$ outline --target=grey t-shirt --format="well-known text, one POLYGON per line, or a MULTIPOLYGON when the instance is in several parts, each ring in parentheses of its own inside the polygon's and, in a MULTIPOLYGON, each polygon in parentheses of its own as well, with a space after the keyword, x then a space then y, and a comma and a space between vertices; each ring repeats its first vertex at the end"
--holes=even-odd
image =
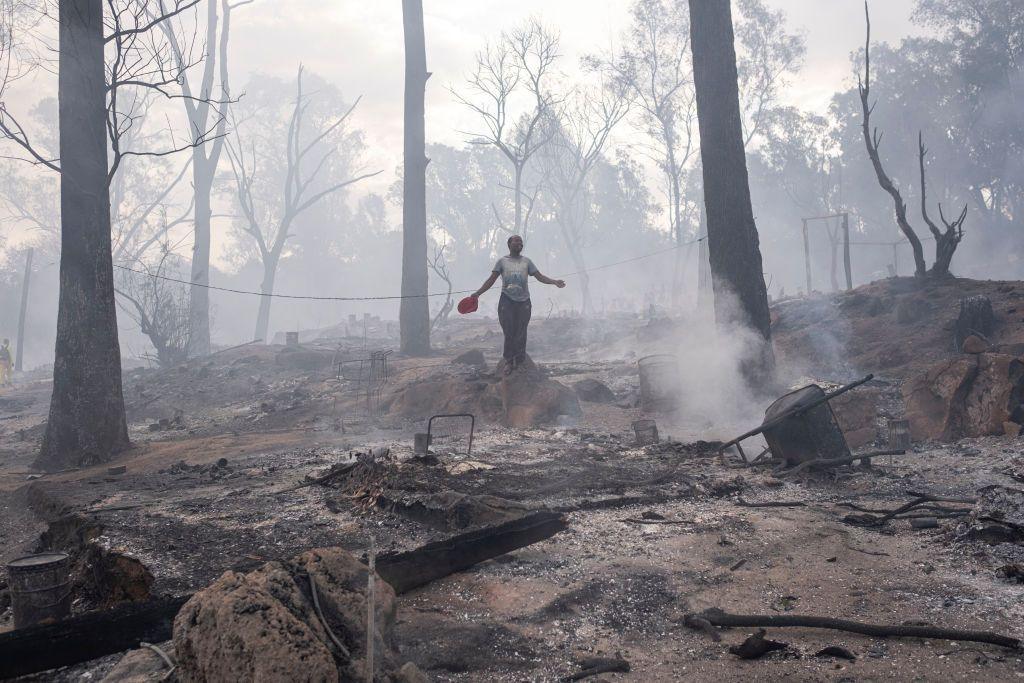
POLYGON ((528 282, 529 276, 535 275, 539 270, 528 257, 522 256, 517 257, 505 256, 498 259, 491 271, 500 274, 502 278, 502 293, 514 301, 523 302, 530 300, 528 282))

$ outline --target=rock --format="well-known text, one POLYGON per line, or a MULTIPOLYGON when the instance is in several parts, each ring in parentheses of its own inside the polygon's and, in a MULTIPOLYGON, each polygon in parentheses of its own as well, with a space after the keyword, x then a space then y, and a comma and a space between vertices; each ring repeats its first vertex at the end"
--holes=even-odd
POLYGON ((610 388, 606 385, 598 380, 590 378, 577 381, 572 385, 575 392, 579 399, 586 401, 597 403, 613 403, 616 397, 610 388))
POLYGON ((901 388, 906 407, 906 416, 909 421, 912 440, 946 440, 958 438, 960 429, 960 416, 963 411, 963 402, 978 372, 976 359, 962 357, 937 363, 929 368, 925 374, 909 380, 901 388))
POLYGON ((1003 427, 1004 435, 1013 438, 1019 437, 1024 426, 1012 421, 1003 422, 1003 427))
MULTIPOLYGON (((178 657, 178 678, 184 683, 237 680, 330 682, 362 679, 366 647, 365 624, 368 568, 341 548, 324 548, 304 553, 287 562, 270 561, 248 575, 229 571, 186 602, 174 622, 174 642, 178 657), (330 628, 351 654, 351 659, 339 652, 315 612, 310 591, 310 576, 316 584, 319 601, 330 628)), ((394 592, 385 581, 376 580, 376 647, 378 671, 385 676, 396 668, 390 639, 395 617, 394 592)))
POLYGON ((458 364, 468 365, 478 367, 484 367, 487 365, 485 357, 482 351, 478 349, 471 349, 455 357, 452 362, 458 364))
POLYGON ((981 337, 971 334, 963 342, 961 348, 961 352, 968 354, 980 354, 988 351, 989 346, 981 337))
POLYGON ((412 662, 408 662, 401 667, 394 677, 394 683, 430 683, 430 679, 412 662))
MULTIPOLYGON (((101 683, 157 683, 165 680, 168 669, 167 665, 157 653, 147 647, 128 651, 101 681, 101 683)), ((160 647, 173 660, 175 651, 168 645, 160 647)))
MULTIPOLYGON (((525 361, 506 377, 501 384, 501 392, 506 424, 511 427, 524 428, 555 422, 560 415, 581 416, 582 412, 575 392, 560 383, 546 377, 527 355, 525 361)), ((503 366, 499 365, 499 373, 503 375, 503 366)))

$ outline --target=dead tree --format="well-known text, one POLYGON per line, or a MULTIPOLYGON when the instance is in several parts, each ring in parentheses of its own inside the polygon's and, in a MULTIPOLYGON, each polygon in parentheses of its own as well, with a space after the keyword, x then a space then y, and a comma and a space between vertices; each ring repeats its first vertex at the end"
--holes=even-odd
POLYGON ((163 243, 158 261, 151 264, 141 260, 132 263, 132 271, 121 271, 121 282, 115 291, 121 297, 119 304, 126 315, 134 321, 153 346, 157 364, 164 368, 173 366, 187 359, 189 350, 189 294, 187 286, 175 281, 183 279, 182 264, 169 243, 163 243))
POLYGON ((944 226, 944 230, 940 230, 930 218, 927 211, 925 159, 927 152, 923 142, 923 134, 919 131, 919 156, 921 208, 923 218, 935 240, 936 246, 936 255, 930 274, 935 277, 943 277, 949 274, 949 267, 956 249, 963 237, 963 225, 969 207, 966 203, 957 218, 951 222, 946 220, 941 203, 938 204, 940 219, 944 226))
POLYGON ((454 306, 452 297, 453 285, 444 254, 447 245, 442 245, 439 247, 435 246, 433 257, 428 263, 429 268, 444 282, 447 288, 446 298, 444 303, 431 322, 431 331, 440 324, 447 322, 449 316, 454 306))
MULTIPOLYGON (((484 130, 471 136, 470 143, 495 146, 512 166, 514 218, 507 232, 525 236, 531 211, 539 192, 539 186, 529 193, 524 187, 525 171, 531 159, 551 138, 554 130, 545 121, 554 115, 557 102, 549 88, 558 54, 559 37, 535 19, 531 19, 523 26, 501 36, 497 43, 488 45, 477 56, 476 71, 467 79, 471 95, 464 96, 452 90, 454 97, 481 118, 484 130), (513 111, 520 95, 525 95, 531 103, 529 107, 517 113, 513 111)), ((497 209, 492 206, 498 226, 505 226, 497 209)))
POLYGON ((879 185, 891 196, 894 204, 897 225, 911 245, 915 264, 915 275, 922 278, 926 273, 926 266, 921 242, 915 231, 908 221, 906 212, 907 208, 898 189, 884 170, 879 153, 879 147, 882 136, 876 128, 871 128, 870 117, 875 105, 869 102, 870 90, 870 20, 867 1, 865 3, 865 14, 867 27, 865 49, 865 70, 863 80, 858 75, 858 86, 863 115, 862 130, 867 152, 874 168, 879 185))
POLYGON ((576 91, 571 107, 566 107, 560 116, 552 143, 544 148, 540 157, 545 167, 546 185, 554 201, 556 218, 564 240, 578 274, 582 300, 582 313, 587 316, 594 311, 584 253, 585 232, 591 218, 590 173, 603 157, 612 131, 628 112, 628 102, 620 91, 610 88, 603 88, 598 92, 576 91))
POLYGON ((235 118, 235 135, 225 145, 235 182, 236 195, 242 215, 242 230, 253 239, 263 267, 260 301, 254 335, 255 340, 267 340, 274 285, 279 264, 298 217, 326 197, 352 184, 380 173, 363 173, 339 182, 321 183, 321 175, 336 152, 336 147, 330 143, 330 135, 343 127, 359 102, 358 98, 349 108, 334 120, 315 124, 316 128, 308 138, 302 134, 304 126, 309 123, 306 116, 311 97, 303 93, 303 67, 299 66, 296 82, 296 96, 287 125, 283 183, 279 197, 268 197, 255 184, 261 176, 273 177, 273 169, 280 165, 280 159, 259 156, 256 141, 244 141, 235 118))
POLYGON ((425 86, 430 75, 426 68, 425 43, 422 0, 402 0, 405 47, 404 140, 403 169, 403 233, 402 298, 400 305, 400 332, 402 352, 409 355, 423 355, 429 353, 431 325, 429 315, 427 260, 426 183, 426 167, 429 162, 425 152, 425 86))
MULTIPOLYGON (((645 146, 646 155, 656 164, 664 176, 670 234, 678 245, 685 240, 684 229, 687 222, 683 187, 686 170, 699 148, 696 133, 696 105, 694 97, 692 63, 690 59, 690 39, 689 20, 680 3, 661 0, 640 0, 632 7, 633 23, 625 37, 625 46, 621 55, 589 60, 594 66, 608 72, 620 88, 629 93, 640 114, 642 125, 654 144, 645 146)), ((673 295, 676 300, 681 279, 680 270, 681 262, 677 259, 673 280, 673 295)))
POLYGON ((930 272, 927 268, 921 241, 907 217, 907 208, 900 192, 886 172, 882 164, 879 149, 882 134, 870 126, 870 116, 876 105, 870 101, 870 44, 871 26, 868 4, 865 0, 866 39, 864 61, 865 65, 863 80, 858 76, 858 86, 863 115, 862 131, 867 151, 880 186, 892 197, 897 224, 911 246, 915 265, 915 277, 923 277, 928 274, 937 277, 943 277, 949 274, 949 268, 953 255, 963 236, 962 226, 966 217, 967 205, 954 222, 947 222, 939 206, 940 215, 946 230, 940 230, 928 216, 926 200, 925 157, 927 152, 923 142, 923 134, 919 132, 919 161, 921 184, 921 205, 923 218, 936 241, 936 259, 930 272))
POLYGON ((61 235, 60 286, 52 395, 49 416, 37 465, 49 470, 104 462, 128 445, 122 387, 111 248, 110 182, 127 156, 165 156, 202 142, 206 130, 179 142, 173 137, 163 150, 126 149, 121 141, 140 122, 142 97, 127 94, 141 88, 168 94, 181 77, 181 70, 167 63, 163 49, 151 39, 153 28, 197 4, 200 0, 178 0, 157 17, 149 16, 147 3, 137 0, 60 0, 58 4, 59 41, 58 60, 59 118, 59 156, 45 153, 34 145, 27 132, 7 108, 0 104, 0 133, 23 150, 28 161, 61 173, 61 235), (112 46, 110 62, 104 60, 105 47, 112 46), (104 17, 105 3, 110 12, 104 17))
POLYGON ((759 336, 761 342, 744 365, 743 372, 752 384, 763 386, 772 380, 774 357, 771 344, 769 311, 757 230, 753 216, 744 148, 730 0, 689 0, 695 88, 701 144, 705 204, 707 216, 709 254, 715 299, 716 318, 721 326, 739 325, 751 329, 759 336))
POLYGON ((34 249, 30 247, 27 251, 25 269, 22 284, 21 296, 15 354, 14 370, 20 373, 23 369, 23 352, 28 304, 28 300, 33 258, 34 254, 34 249))
MULTIPOLYGON (((206 131, 213 125, 215 132, 209 144, 193 147, 191 163, 194 195, 193 214, 194 239, 192 260, 189 314, 191 355, 206 355, 210 350, 209 279, 212 211, 211 204, 212 190, 225 139, 227 119, 223 110, 230 102, 228 47, 233 10, 254 0, 242 0, 232 3, 227 0, 220 0, 220 16, 217 8, 218 0, 206 0, 207 10, 204 64, 201 76, 195 85, 186 74, 181 80, 182 102, 191 130, 206 131), (220 102, 219 112, 214 101, 220 102)), ((188 56, 183 47, 185 42, 171 23, 164 21, 161 25, 177 66, 184 71, 188 56)), ((161 11, 165 1, 160 0, 161 11)))

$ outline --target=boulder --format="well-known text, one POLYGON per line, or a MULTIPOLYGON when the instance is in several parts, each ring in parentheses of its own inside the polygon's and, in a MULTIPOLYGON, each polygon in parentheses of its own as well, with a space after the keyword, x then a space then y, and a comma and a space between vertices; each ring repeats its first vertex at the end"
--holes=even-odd
POLYGON ((616 396, 608 386, 596 379, 589 378, 574 382, 573 387, 577 396, 582 400, 597 403, 614 403, 616 396))
MULTIPOLYGON (((145 647, 127 652, 101 681, 101 683, 160 683, 165 680, 168 673, 168 666, 160 656, 151 649, 145 647)), ((173 660, 175 651, 169 646, 161 646, 161 649, 173 660)))
POLYGON ((911 434, 915 440, 954 440, 958 438, 1005 434, 1007 422, 1021 422, 1024 417, 1024 361, 1006 354, 982 353, 939 362, 928 369, 924 375, 907 381, 903 388, 907 417, 910 422, 911 434))
MULTIPOLYGON (((362 679, 365 663, 368 568, 347 552, 337 547, 308 551, 287 562, 272 561, 247 574, 229 571, 185 603, 174 622, 174 644, 178 660, 178 678, 184 683, 231 680, 324 682, 362 679), (315 611, 310 584, 313 580, 325 620, 351 656, 341 653, 315 611)), ((375 642, 378 671, 385 674, 396 669, 390 637, 395 615, 394 593, 389 585, 378 578, 375 589, 376 602, 375 642)))
POLYGON ((468 365, 476 367, 485 367, 487 363, 483 351, 476 349, 471 349, 457 356, 453 359, 453 363, 458 364, 468 365))
POLYGON ((924 374, 909 380, 901 388, 906 407, 906 416, 910 424, 911 437, 915 440, 947 440, 957 438, 963 401, 978 371, 976 360, 972 358, 958 358, 939 362, 928 368, 924 374))
POLYGON ((963 353, 970 354, 980 354, 988 351, 989 347, 987 343, 980 337, 974 334, 970 335, 963 341, 961 349, 963 353))
POLYGON ((522 428, 534 427, 555 422, 560 415, 581 416, 582 412, 576 393, 561 383, 547 378, 528 356, 525 361, 519 365, 508 375, 504 374, 504 361, 498 366, 498 374, 504 377, 501 386, 501 393, 505 422, 508 426, 522 428))

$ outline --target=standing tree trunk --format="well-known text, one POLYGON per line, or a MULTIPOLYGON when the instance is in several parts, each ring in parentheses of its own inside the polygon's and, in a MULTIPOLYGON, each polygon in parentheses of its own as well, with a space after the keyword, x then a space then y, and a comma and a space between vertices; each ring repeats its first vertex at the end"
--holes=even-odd
POLYGON ((189 307, 189 336, 188 355, 192 357, 210 354, 209 272, 211 237, 211 198, 213 179, 212 169, 206 169, 206 156, 201 147, 196 147, 193 152, 194 216, 194 241, 191 265, 191 281, 189 307))
POLYGON ((256 326, 253 339, 269 345, 270 341, 268 337, 271 306, 280 254, 273 253, 268 255, 263 259, 264 269, 264 274, 261 286, 261 293, 256 326))
POLYGON ((738 90, 737 70, 730 0, 689 0, 695 89, 701 145, 705 207, 707 216, 709 256, 715 300, 716 319, 721 326, 747 326, 761 337, 761 344, 743 364, 744 374, 753 385, 764 385, 773 376, 774 358, 771 344, 769 311, 757 231, 752 210, 744 148, 738 90))
POLYGON ((27 313, 28 298, 34 250, 29 248, 27 254, 21 294, 21 300, 17 333, 14 370, 21 373, 23 367, 23 351, 27 313))
POLYGON ((52 396, 49 417, 37 465, 48 471, 103 462, 129 445, 122 391, 121 368, 112 268, 107 153, 106 104, 106 71, 104 61, 103 0, 59 0, 59 113, 61 176, 61 238, 60 287, 52 396))
POLYGON ((405 45, 403 224, 403 259, 400 316, 401 352, 410 355, 424 355, 430 351, 430 329, 429 302, 426 296, 428 287, 426 217, 426 185, 425 172, 428 161, 425 155, 425 85, 429 77, 426 66, 422 0, 402 0, 405 45))

